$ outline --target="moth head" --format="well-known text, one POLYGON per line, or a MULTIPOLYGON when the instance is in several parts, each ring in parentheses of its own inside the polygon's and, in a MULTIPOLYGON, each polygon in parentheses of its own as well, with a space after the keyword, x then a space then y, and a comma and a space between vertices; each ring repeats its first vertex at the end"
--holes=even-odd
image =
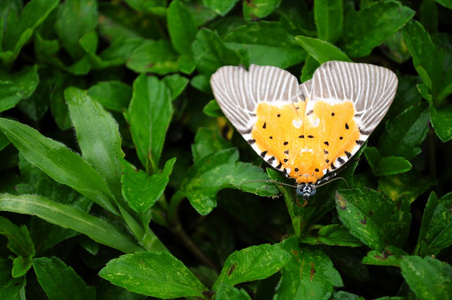
POLYGON ((296 191, 297 195, 302 197, 302 198, 306 200, 315 195, 316 193, 316 187, 314 184, 310 183, 303 183, 299 185, 298 185, 296 189, 296 191))

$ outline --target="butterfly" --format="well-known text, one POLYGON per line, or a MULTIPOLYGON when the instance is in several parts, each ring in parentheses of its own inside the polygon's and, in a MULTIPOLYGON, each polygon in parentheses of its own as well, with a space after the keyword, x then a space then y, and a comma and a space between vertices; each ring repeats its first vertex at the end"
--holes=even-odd
POLYGON ((398 83, 396 75, 389 69, 371 64, 330 61, 323 64, 315 70, 312 79, 305 82, 300 85, 295 76, 285 70, 271 66, 250 65, 248 70, 241 66, 225 66, 218 69, 211 77, 211 86, 216 100, 225 115, 243 137, 260 156, 270 165, 296 181, 296 193, 304 199, 306 204, 308 199, 315 194, 318 186, 334 177, 338 171, 362 146, 387 112, 394 98, 398 83))

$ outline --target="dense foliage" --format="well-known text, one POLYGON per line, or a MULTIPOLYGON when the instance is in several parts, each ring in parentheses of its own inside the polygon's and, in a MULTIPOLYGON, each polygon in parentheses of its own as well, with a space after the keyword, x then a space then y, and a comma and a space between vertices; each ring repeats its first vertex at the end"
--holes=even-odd
POLYGON ((349 0, 173 0, 9 0, 0 3, 0 299, 142 299, 148 296, 157 298, 246 299, 329 299, 388 298, 452 299, 452 171, 452 33, 452 4, 450 0, 395 1, 349 0), (345 178, 321 187, 305 208, 297 206, 293 188, 268 183, 269 179, 292 183, 266 165, 223 117, 208 85, 211 74, 222 65, 272 65, 287 69, 305 82, 319 65, 331 59, 379 64, 395 71, 400 81, 396 98, 384 120, 341 176, 345 178))

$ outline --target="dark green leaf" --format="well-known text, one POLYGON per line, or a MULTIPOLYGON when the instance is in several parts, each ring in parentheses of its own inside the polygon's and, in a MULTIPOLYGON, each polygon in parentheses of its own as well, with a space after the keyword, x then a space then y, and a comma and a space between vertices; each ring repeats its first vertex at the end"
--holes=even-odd
POLYGON ((243 13, 245 20, 252 20, 257 19, 264 18, 272 13, 280 4, 281 0, 250 0, 246 1, 243 1, 243 13))
POLYGON ((104 110, 102 106, 97 102, 92 100, 85 91, 74 87, 70 87, 63 92, 69 108, 70 116, 76 132, 78 142, 83 156, 99 173, 105 180, 116 199, 120 199, 120 178, 122 169, 120 159, 124 157, 121 147, 121 140, 118 129, 118 125, 110 114, 104 110))
POLYGON ((451 212, 452 204, 452 193, 446 194, 440 199, 438 199, 437 195, 432 192, 427 202, 422 221, 422 225, 420 231, 416 248, 416 253, 422 256, 427 255, 436 255, 443 249, 450 246, 452 243, 452 216, 451 212))
POLYGON ((0 194, 0 211, 6 211, 30 215, 34 215, 50 223, 66 228, 72 229, 86 235, 97 242, 124 252, 134 252, 143 250, 129 235, 118 229, 106 221, 83 212, 77 208, 66 205, 60 204, 42 197, 33 195, 21 195, 17 196, 8 194, 0 194))
MULTIPOLYGON (((333 296, 332 296, 331 300, 366 300, 362 297, 358 297, 360 296, 344 291, 336 291, 338 292, 333 292, 333 296)), ((392 299, 395 300, 397 299, 392 299)), ((399 299, 402 300, 404 299, 399 299)), ((382 298, 381 300, 383 300, 382 298)), ((387 300, 389 300, 388 298, 387 300)))
POLYGON ((209 78, 219 67, 226 65, 240 65, 238 64, 248 65, 248 58, 242 53, 239 54, 235 51, 227 47, 220 38, 217 33, 209 29, 203 28, 198 33, 195 40, 192 45, 192 48, 195 62, 199 71, 209 78))
POLYGON ((362 57, 368 55, 374 48, 382 43, 400 29, 414 16, 415 12, 406 6, 402 6, 399 2, 393 1, 377 1, 363 8, 357 12, 353 10, 345 15, 341 47, 350 57, 362 57))
POLYGON ((241 289, 240 290, 232 286, 223 283, 219 285, 219 286, 215 293, 215 299, 218 300, 227 300, 231 299, 244 300, 251 300, 251 297, 247 294, 245 290, 241 289))
POLYGON ((435 32, 437 31, 438 23, 438 11, 437 6, 435 2, 435 0, 423 0, 419 8, 420 16, 420 20, 423 25, 427 30, 429 32, 435 32))
POLYGON ((385 176, 398 174, 408 172, 412 167, 411 163, 407 160, 402 157, 392 156, 382 157, 377 148, 371 147, 367 147, 364 152, 370 166, 371 166, 373 173, 377 176, 385 176))
POLYGON ((164 76, 163 81, 170 90, 172 100, 176 99, 185 89, 188 84, 189 80, 185 77, 181 76, 178 74, 174 74, 172 75, 164 76))
MULTIPOLYGON (((384 53, 391 59, 400 64, 405 62, 412 57, 411 56, 408 50, 405 42, 402 36, 401 31, 397 31, 387 39, 384 42, 379 49, 384 53)), ((399 83, 400 85, 400 80, 399 83)))
POLYGON ((55 257, 49 258, 43 257, 33 259, 33 265, 37 279, 49 299, 78 299, 83 300, 96 299, 96 290, 92 287, 88 287, 81 277, 69 266, 69 267, 62 261, 55 257))
POLYGON ((112 195, 110 191, 100 175, 82 158, 78 155, 70 150, 60 143, 51 139, 47 138, 34 129, 18 122, 6 119, 0 119, 0 129, 23 155, 28 161, 42 170, 56 181, 69 186, 114 214, 118 213, 117 209, 114 205, 112 199, 112 195))
POLYGON ((311 227, 311 231, 309 236, 307 235, 303 236, 300 240, 300 242, 309 244, 314 245, 321 245, 338 246, 359 247, 363 245, 358 239, 351 235, 347 228, 341 225, 333 224, 324 226, 320 225, 311 227), (317 230, 314 235, 312 232, 313 230, 317 230))
POLYGON ((372 249, 382 251, 387 245, 403 246, 408 236, 411 219, 409 202, 404 198, 393 201, 387 198, 387 197, 372 190, 354 189, 336 191, 336 199, 337 209, 340 219, 352 234, 372 249))
POLYGON ((205 215, 211 212, 217 206, 216 195, 219 190, 225 188, 232 188, 264 196, 273 196, 279 193, 273 185, 266 184, 263 182, 255 182, 268 180, 268 177, 264 175, 262 169, 250 164, 238 162, 238 151, 234 148, 230 148, 204 156, 193 166, 188 170, 182 183, 182 191, 185 193, 191 204, 201 215, 205 215))
POLYGON ((168 8, 167 15, 168 30, 172 44, 175 50, 182 54, 191 54, 191 45, 195 38, 197 33, 197 27, 195 23, 194 19, 190 12, 186 7, 180 0, 175 0, 177 1, 172 1, 168 8))
POLYGON ((448 104, 445 106, 437 109, 431 104, 429 110, 430 115, 430 119, 433 127, 437 136, 439 137, 441 141, 446 142, 452 139, 452 104, 448 104))
POLYGON ((346 61, 351 61, 346 54, 345 54, 338 48, 332 44, 328 42, 318 39, 299 35, 294 38, 308 53, 310 55, 320 64, 324 63, 331 60, 346 61))
POLYGON ((217 117, 224 116, 224 115, 220 107, 217 102, 218 101, 212 100, 204 107, 203 112, 208 116, 213 117, 217 117))
POLYGON ((252 246, 232 253, 225 262, 220 275, 212 288, 214 289, 218 288, 220 284, 226 284, 232 286, 237 284, 266 278, 272 275, 278 271, 290 260, 290 256, 287 252, 283 250, 279 244, 273 245, 263 244, 258 246, 252 246))
POLYGON ((158 170, 159 161, 168 127, 170 123, 173 111, 171 100, 171 94, 164 82, 160 81, 155 77, 149 76, 142 74, 134 80, 133 89, 133 95, 126 117, 130 125, 133 140, 136 147, 138 156, 142 164, 146 170, 154 172, 158 170))
POLYGON ((343 0, 316 0, 314 3, 314 13, 318 36, 322 40, 334 43, 338 40, 342 33, 343 21, 343 0))
POLYGON ((172 46, 167 40, 162 39, 157 41, 151 40, 147 40, 133 51, 127 62, 127 67, 134 71, 139 73, 150 72, 162 75, 178 71, 179 69, 178 56, 172 46))
POLYGON ((202 292, 207 291, 207 289, 189 270, 182 262, 167 252, 139 252, 132 254, 124 255, 116 259, 110 260, 105 267, 100 271, 99 275, 114 284, 125 288, 130 291, 149 296, 166 299, 182 297, 199 297, 204 298, 202 292))
POLYGON ((87 33, 95 29, 97 25, 98 16, 97 5, 97 0, 67 0, 61 4, 58 10, 58 15, 55 24, 55 30, 64 48, 71 56, 75 60, 79 59, 83 56, 84 52, 78 41, 87 33))
POLYGON ((408 108, 398 116, 386 124, 386 129, 380 137, 378 145, 378 148, 383 156, 399 156, 411 160, 422 151, 419 147, 426 137, 428 130, 428 119, 427 105, 423 102, 422 104, 408 108))
POLYGON ((13 278, 11 275, 11 268, 12 268, 10 259, 6 259, 0 258, 0 293, 4 299, 15 299, 19 300, 23 298, 25 291, 26 282, 25 277, 17 278, 13 278))
POLYGON ((22 99, 28 98, 32 95, 39 83, 39 77, 37 71, 37 65, 31 67, 25 67, 17 73, 7 73, 0 70, 0 112, 7 110, 13 107, 22 99))
POLYGON ((124 162, 123 174, 121 178, 122 188, 122 193, 129 206, 137 212, 142 213, 150 209, 162 195, 169 180, 169 175, 171 174, 176 158, 170 159, 172 160, 167 161, 162 171, 156 174, 150 175, 143 171, 134 169, 130 164, 124 162))
POLYGON ((411 289, 419 299, 452 299, 452 267, 448 264, 431 257, 422 258, 417 256, 404 256, 401 265, 402 274, 411 289))
POLYGON ((277 297, 283 299, 329 299, 333 291, 333 287, 342 287, 343 283, 339 273, 334 267, 331 261, 326 254, 319 250, 304 247, 300 248, 295 238, 291 238, 283 241, 281 247, 289 253, 292 258, 285 266, 282 271, 282 276, 276 292, 277 297))
POLYGON ((33 242, 30 237, 30 234, 27 227, 23 225, 19 227, 14 224, 6 218, 0 216, 0 234, 6 237, 8 240, 7 246, 9 250, 18 256, 27 257, 35 255, 35 250, 33 242))
POLYGON ((132 97, 132 89, 130 86, 119 81, 106 81, 102 82, 99 82, 88 89, 88 94, 90 97, 98 102, 107 109, 118 112, 123 112, 123 110, 129 106, 130 101, 132 97))
POLYGON ((250 63, 261 65, 270 65, 282 68, 287 68, 298 63, 302 62, 306 55, 300 48, 298 44, 294 39, 292 35, 285 31, 279 23, 273 22, 262 21, 257 23, 249 23, 237 27, 231 31, 224 37, 224 41, 227 46, 233 49, 247 51, 250 59, 250 63))
POLYGON ((432 41, 430 36, 419 22, 415 21, 416 22, 409 22, 402 31, 403 37, 406 41, 406 45, 413 58, 413 64, 425 85, 427 86, 430 91, 438 91, 442 73, 442 66, 444 53, 436 49, 432 41))
POLYGON ((226 15, 235 5, 238 1, 239 0, 203 0, 204 5, 210 8, 218 14, 222 16, 226 15))
POLYGON ((362 263, 368 265, 389 266, 395 266, 399 267, 403 256, 408 255, 405 251, 399 248, 393 246, 389 246, 382 251, 373 250, 367 253, 366 257, 363 258, 362 263))
POLYGON ((449 0, 434 0, 438 3, 450 9, 452 9, 452 2, 449 0))
POLYGON ((315 71, 320 65, 320 63, 310 55, 308 55, 305 61, 305 63, 302 70, 301 81, 304 82, 305 82, 311 79, 315 71))
POLYGON ((231 144, 221 137, 221 136, 217 130, 206 128, 199 128, 196 134, 192 148, 193 160, 195 164, 202 158, 206 156, 226 149, 231 147, 231 144))

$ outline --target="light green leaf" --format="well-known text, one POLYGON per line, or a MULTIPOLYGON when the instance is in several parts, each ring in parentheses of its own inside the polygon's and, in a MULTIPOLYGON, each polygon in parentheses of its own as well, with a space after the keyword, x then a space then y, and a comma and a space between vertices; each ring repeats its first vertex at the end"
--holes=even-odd
POLYGON ((185 89, 188 84, 189 80, 185 77, 181 76, 178 74, 174 74, 172 75, 164 76, 163 81, 169 89, 171 93, 171 97, 174 101, 185 89))
POLYGON ((138 156, 142 164, 149 173, 156 172, 158 169, 160 157, 163 147, 167 130, 170 123, 173 111, 170 91, 166 86, 164 82, 160 81, 155 77, 148 76, 142 74, 134 80, 133 89, 133 94, 126 117, 130 125, 131 129, 132 138, 137 149, 138 156))
POLYGON ((237 50, 247 51, 250 59, 250 63, 260 65, 270 65, 282 68, 287 68, 303 61, 306 55, 300 48, 298 44, 294 39, 292 35, 283 29, 279 23, 273 22, 262 21, 255 23, 247 23, 241 26, 235 28, 224 37, 224 41, 227 47, 237 50))
POLYGON ((377 176, 383 176, 394 175, 404 173, 410 171, 412 167, 411 163, 403 157, 394 156, 382 157, 380 153, 377 148, 373 147, 366 147, 364 153, 373 172, 377 176))
POLYGON ((81 157, 67 148, 62 144, 51 139, 47 138, 34 129, 18 122, 6 119, 0 119, 0 129, 29 162, 42 170, 56 181, 69 186, 114 214, 118 214, 117 208, 113 205, 113 197, 110 191, 100 175, 81 157))
POLYGON ((199 297, 204 299, 203 292, 208 290, 189 270, 182 262, 167 252, 140 252, 138 253, 124 255, 118 258, 108 261, 107 266, 100 271, 99 275, 114 284, 125 288, 130 291, 141 294, 158 298, 166 299, 182 297, 199 297))
POLYGON ((123 173, 121 180, 122 184, 122 193, 129 206, 138 213, 142 213, 148 211, 162 195, 168 183, 170 174, 171 174, 176 158, 167 161, 163 169, 160 173, 150 175, 143 171, 134 169, 132 165, 125 163, 123 173))
POLYGON ((436 134, 442 142, 447 142, 452 139, 452 104, 448 104, 444 107, 436 108, 431 104, 429 108, 430 120, 436 134))
POLYGON ((330 42, 330 43, 334 43, 338 40, 342 33, 343 21, 343 0, 314 0, 314 14, 317 31, 319 39, 330 42))
POLYGON ((452 299, 452 267, 448 264, 431 257, 422 258, 417 256, 404 256, 401 265, 402 274, 411 289, 419 299, 452 299))
POLYGON ((374 250, 383 251, 386 246, 391 245, 402 247, 406 241, 408 237, 411 219, 409 202, 403 197, 394 202, 387 197, 372 190, 356 189, 349 190, 340 190, 336 192, 336 201, 339 217, 345 226, 349 229, 351 234, 358 238, 362 242, 374 250))
POLYGON ((342 52, 339 48, 328 42, 319 39, 302 36, 295 36, 295 39, 308 53, 310 55, 320 64, 322 64, 328 61, 334 60, 343 61, 351 61, 346 54, 342 52))
POLYGON ((337 224, 332 224, 324 226, 320 225, 312 226, 311 225, 309 235, 304 235, 300 240, 300 242, 313 245, 321 245, 338 246, 359 247, 363 245, 358 239, 351 235, 347 228, 341 225, 337 224), (316 229, 315 233, 312 232, 316 229))
POLYGON ((368 252, 366 256, 363 258, 362 263, 367 265, 388 266, 393 266, 400 267, 401 261, 403 256, 408 255, 405 251, 401 249, 394 246, 389 246, 382 251, 373 250, 368 252))
POLYGON ((246 1, 243 1, 243 13, 245 20, 253 20, 257 19, 264 18, 272 13, 280 4, 282 0, 250 0, 246 1))
POLYGON ((56 257, 46 258, 48 257, 42 257, 33 259, 33 265, 37 279, 49 299, 67 299, 92 300, 96 299, 96 290, 92 287, 88 287, 81 277, 69 266, 68 266, 62 261, 56 257))
POLYGON ((86 235, 95 241, 102 244, 119 250, 125 252, 134 252, 143 250, 131 236, 118 229, 106 221, 83 212, 77 208, 66 205, 60 204, 42 197, 34 195, 21 195, 17 196, 8 194, 0 194, 0 211, 5 211, 36 216, 48 222, 64 228, 68 228, 79 232, 86 235))
POLYGON ((276 295, 278 299, 329 299, 333 291, 333 287, 342 287, 343 283, 339 273, 334 267, 331 261, 326 254, 319 250, 304 247, 300 248, 295 238, 289 238, 282 242, 281 247, 291 256, 291 260, 285 265, 282 271, 282 276, 279 284, 277 288, 276 295))
POLYGON ((121 195, 120 186, 121 166, 120 159, 124 157, 121 147, 121 140, 116 122, 110 114, 104 110, 100 104, 89 97, 86 91, 73 87, 69 87, 64 92, 65 99, 68 104, 71 119, 73 123, 76 133, 78 142, 83 156, 99 173, 105 180, 116 199, 119 200, 121 195))
POLYGON ((415 11, 395 1, 377 1, 363 8, 358 12, 351 10, 346 16, 345 14, 343 32, 340 47, 351 57, 362 57, 367 55, 377 46, 378 46, 400 29, 414 16, 415 11))
POLYGON ((176 0, 171 2, 168 8, 167 12, 167 16, 168 30, 172 44, 175 50, 182 54, 191 54, 191 45, 195 38, 197 33, 197 27, 195 23, 194 19, 190 12, 184 4, 180 0, 176 0))
POLYGON ((272 275, 278 271, 290 260, 290 256, 287 252, 283 250, 279 244, 272 245, 266 244, 262 244, 258 246, 252 246, 232 253, 225 262, 219 277, 213 286, 213 289, 218 288, 220 284, 226 284, 232 286, 240 283, 258 280, 266 278, 272 275))
POLYGON ((0 112, 7 110, 14 107, 20 100, 25 99, 30 97, 36 89, 39 83, 39 78, 37 70, 39 66, 35 65, 32 67, 25 67, 17 73, 7 73, 3 71, 0 71, 0 112))
POLYGON ((245 290, 241 289, 240 290, 227 284, 221 283, 215 293, 215 300, 227 300, 231 299, 238 300, 251 300, 251 297, 247 294, 245 290))

